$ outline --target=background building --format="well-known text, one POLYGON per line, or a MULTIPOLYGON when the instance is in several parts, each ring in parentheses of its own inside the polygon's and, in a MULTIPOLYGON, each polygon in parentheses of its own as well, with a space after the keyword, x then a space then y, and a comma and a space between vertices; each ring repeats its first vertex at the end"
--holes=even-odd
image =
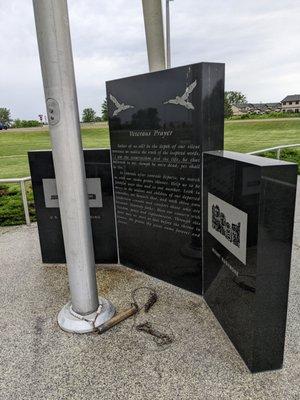
POLYGON ((300 113, 300 93, 295 95, 289 95, 284 98, 281 102, 277 103, 238 103, 232 105, 232 109, 233 115, 256 114, 265 114, 273 112, 283 112, 300 113))
POLYGON ((299 113, 300 107, 300 94, 295 94, 297 95, 289 95, 284 98, 281 102, 282 106, 282 112, 292 112, 299 113))

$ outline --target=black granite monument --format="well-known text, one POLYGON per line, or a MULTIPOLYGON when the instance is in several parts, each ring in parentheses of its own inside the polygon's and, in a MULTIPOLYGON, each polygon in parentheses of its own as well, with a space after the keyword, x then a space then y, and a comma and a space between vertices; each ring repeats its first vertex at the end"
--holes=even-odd
POLYGON ((107 93, 116 208, 120 258, 121 263, 197 293, 201 293, 201 199, 202 151, 223 148, 224 102, 224 65, 215 63, 201 63, 107 82, 107 93))
MULTIPOLYGON (((115 222, 112 181, 110 154, 110 150, 96 149, 84 150, 84 156, 87 179, 87 185, 89 196, 89 200, 95 257, 96 263, 115 263, 118 261, 117 252, 115 222)), ((42 258, 44 263, 65 263, 65 253, 58 200, 52 155, 52 151, 33 151, 28 153, 36 211, 42 258)))
MULTIPOLYGON (((283 360, 297 175, 297 165, 270 159, 223 151, 224 109, 224 64, 201 63, 107 82, 107 94, 112 158, 108 150, 84 150, 96 263, 114 263, 118 261, 116 231, 117 224, 120 264, 137 269, 186 289, 203 295, 207 303, 251 371, 256 372, 281 368, 283 360), (111 160, 113 169, 112 183, 111 160)), ((65 263, 65 255, 51 151, 29 152, 29 157, 43 263, 65 263)))
POLYGON ((203 154, 203 284, 204 298, 249 368, 253 372, 281 368, 283 360, 287 307, 296 188, 297 168, 295 164, 264 158, 224 151, 203 154))

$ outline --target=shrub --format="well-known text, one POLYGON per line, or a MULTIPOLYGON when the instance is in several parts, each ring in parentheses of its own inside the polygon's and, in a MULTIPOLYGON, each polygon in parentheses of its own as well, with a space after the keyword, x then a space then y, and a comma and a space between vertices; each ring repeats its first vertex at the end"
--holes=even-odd
MULTIPOLYGON (((0 226, 7 226, 25 224, 25 219, 22 200, 21 193, 19 185, 13 184, 7 185, 0 185, 0 226)), ((26 189, 27 195, 29 212, 31 221, 36 221, 35 210, 32 190, 31 185, 27 185, 26 189)))
POLYGON ((16 119, 12 125, 12 128, 19 128, 36 127, 40 127, 42 123, 36 120, 24 120, 16 119))

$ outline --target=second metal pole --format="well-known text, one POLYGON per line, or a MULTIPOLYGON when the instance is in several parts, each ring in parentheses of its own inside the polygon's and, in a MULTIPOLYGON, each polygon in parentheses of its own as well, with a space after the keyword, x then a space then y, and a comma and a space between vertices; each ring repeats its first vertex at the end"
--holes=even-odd
POLYGON ((174 1, 172 0, 166 0, 166 62, 168 70, 170 67, 171 69, 171 50, 170 31, 170 1, 174 1))
POLYGON ((146 37, 148 58, 149 64, 149 68, 150 72, 165 69, 166 67, 165 55, 164 32, 163 26, 162 7, 161 0, 142 0, 143 6, 144 20, 146 37))

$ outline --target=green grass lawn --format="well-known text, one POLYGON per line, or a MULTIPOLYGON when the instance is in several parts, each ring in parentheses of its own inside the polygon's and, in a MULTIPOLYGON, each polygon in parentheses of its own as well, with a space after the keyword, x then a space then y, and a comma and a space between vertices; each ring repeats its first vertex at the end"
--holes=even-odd
POLYGON ((277 121, 275 120, 255 120, 233 121, 229 121, 225 123, 225 149, 240 152, 248 152, 281 145, 300 143, 300 119, 290 119, 277 121))
MULTIPOLYGON (((285 144, 292 144, 300 142, 300 117, 299 119, 275 120, 253 120, 229 121, 225 123, 225 149, 234 151, 247 152, 285 144)), ((21 131, 12 132, 8 131, 0 131, 0 178, 22 177, 30 175, 27 156, 28 150, 38 150, 51 148, 49 135, 47 131, 21 131)), ((0 188, 0 225, 10 225, 24 223, 23 210, 18 186, 14 185, 2 185, 0 188)), ((83 147, 90 148, 109 147, 109 143, 108 128, 98 127, 100 128, 82 128, 83 147)), ((284 150, 282 153, 282 158, 287 160, 297 162, 300 166, 300 149, 284 150)), ((35 215, 31 188, 28 184, 28 194, 30 202, 30 214, 34 221, 35 215)))
MULTIPOLYGON (((2 133, 3 131, 0 132, 0 178, 22 177, 30 175, 27 154, 28 151, 33 150, 51 149, 49 133, 46 131, 22 132, 10 132, 9 130, 2 133)), ((84 147, 90 148, 95 147, 109 147, 109 143, 108 128, 84 129, 82 131, 83 143, 84 147)))

